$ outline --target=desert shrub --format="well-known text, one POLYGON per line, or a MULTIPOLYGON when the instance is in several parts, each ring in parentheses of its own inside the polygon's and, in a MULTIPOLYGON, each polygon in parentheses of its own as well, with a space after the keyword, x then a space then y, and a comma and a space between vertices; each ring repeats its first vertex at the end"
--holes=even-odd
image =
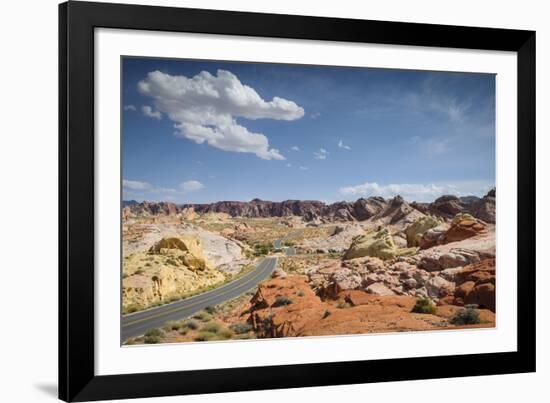
POLYGON ((241 334, 237 334, 235 337, 235 339, 240 340, 250 339, 254 338, 253 335, 252 335, 248 333, 245 333, 241 334))
POLYGON ((191 330, 197 330, 199 327, 200 326, 198 322, 192 319, 190 319, 186 321, 185 320, 184 325, 185 327, 191 330))
POLYGON ((184 323, 180 321, 167 321, 163 328, 165 331, 178 330, 183 326, 184 326, 184 323))
POLYGON ((162 338, 159 336, 145 336, 144 339, 144 343, 149 344, 157 344, 161 342, 162 342, 162 338))
POLYGON ((140 305, 136 304, 131 304, 129 305, 123 309, 124 313, 132 313, 140 310, 144 308, 140 305))
POLYGON ((304 291, 300 290, 301 291, 298 291, 297 295, 300 297, 306 296, 305 295, 304 291))
POLYGON ((467 305, 463 308, 456 312, 454 316, 450 320, 451 323, 457 325, 465 325, 476 324, 480 323, 479 313, 477 305, 471 304, 473 305, 467 305))
POLYGON ((145 332, 145 336, 163 336, 164 334, 164 332, 159 328, 150 328, 145 332))
POLYGON ((144 337, 144 343, 149 344, 156 344, 161 342, 163 338, 164 333, 161 329, 157 328, 151 328, 146 331, 144 337))
POLYGON ((341 301, 337 304, 337 308, 340 309, 346 309, 351 307, 351 304, 345 301, 341 301))
POLYGON ((269 254, 271 247, 270 245, 260 244, 255 244, 254 247, 254 255, 256 256, 260 256, 269 254))
POLYGON ((416 313, 431 314, 435 314, 436 310, 436 307, 432 301, 428 298, 418 298, 412 310, 412 312, 416 313))
POLYGON ((140 275, 144 273, 144 270, 140 268, 133 273, 135 275, 140 275))
POLYGON ((289 298, 285 296, 280 296, 278 297, 277 297, 273 305, 273 307, 277 307, 282 306, 289 305, 293 303, 293 301, 289 298))
POLYGON ((325 311, 323 315, 323 319, 324 319, 331 315, 331 312, 329 310, 325 310, 325 311))
POLYGON ((234 333, 239 334, 244 334, 250 332, 252 329, 252 325, 248 324, 250 323, 243 322, 241 323, 239 323, 231 325, 230 328, 234 333))
POLYGON ((201 312, 197 312, 193 317, 195 319, 202 320, 200 321, 206 322, 210 321, 212 319, 211 315, 204 311, 199 311, 201 312))
POLYGON ((224 328, 217 333, 217 339, 221 340, 225 340, 229 339, 233 336, 233 332, 230 329, 224 328))
POLYGON ((216 307, 214 306, 209 305, 204 308, 204 312, 205 311, 209 314, 214 314, 216 311, 216 307))
POLYGON ((201 328, 201 332, 204 331, 206 332, 217 333, 222 329, 222 325, 216 322, 211 322, 206 324, 201 328))
POLYGON ((208 341, 215 340, 216 338, 216 334, 214 333, 201 331, 195 336, 194 340, 197 341, 208 341))

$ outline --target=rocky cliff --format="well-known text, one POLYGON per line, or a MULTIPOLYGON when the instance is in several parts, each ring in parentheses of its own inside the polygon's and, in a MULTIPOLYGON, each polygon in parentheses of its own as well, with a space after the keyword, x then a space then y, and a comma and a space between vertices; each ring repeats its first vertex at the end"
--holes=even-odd
POLYGON ((381 197, 360 198, 353 202, 342 201, 330 204, 314 200, 288 200, 277 202, 254 199, 248 202, 240 201, 223 201, 207 204, 189 204, 179 205, 167 202, 145 202, 123 201, 123 217, 128 218, 134 216, 177 215, 188 216, 189 210, 199 214, 212 213, 222 213, 234 217, 256 218, 261 217, 279 217, 298 216, 303 217, 305 221, 314 221, 320 219, 345 222, 350 221, 380 220, 385 224, 395 224, 400 221, 408 224, 424 214, 428 214, 446 219, 450 219, 459 213, 468 213, 486 222, 495 223, 495 190, 493 189, 482 198, 471 196, 465 197, 443 196, 430 203, 409 203, 399 196, 387 200, 381 197))

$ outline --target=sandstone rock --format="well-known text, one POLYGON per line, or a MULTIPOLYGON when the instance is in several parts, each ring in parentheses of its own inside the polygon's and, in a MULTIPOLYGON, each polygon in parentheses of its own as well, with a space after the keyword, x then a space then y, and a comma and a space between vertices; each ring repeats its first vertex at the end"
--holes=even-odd
POLYGON ((457 249, 452 249, 448 252, 443 252, 435 251, 421 255, 418 263, 420 267, 428 271, 439 271, 451 268, 455 268, 460 266, 464 266, 468 264, 479 262, 485 255, 477 251, 455 248, 457 249))
POLYGON ((411 206, 401 197, 401 196, 397 196, 390 200, 386 208, 371 218, 372 222, 377 221, 387 225, 392 225, 399 228, 404 228, 419 218, 423 216, 421 212, 411 206))
POLYGON ((395 295, 395 294, 392 290, 387 287, 382 283, 374 283, 365 288, 366 289, 367 293, 382 296, 395 295))
POLYGON ((425 232, 420 239, 419 244, 420 249, 427 249, 432 247, 440 243, 439 241, 448 229, 448 227, 445 223, 438 226, 430 229, 425 232))
POLYGON ((440 197, 433 202, 429 205, 428 210, 430 213, 440 217, 449 218, 453 217, 457 214, 463 212, 464 208, 459 198, 455 196, 450 195, 446 195, 440 197))
POLYGON ((455 296, 458 297, 462 298, 463 302, 464 301, 464 297, 470 293, 475 287, 475 282, 473 281, 466 281, 456 288, 455 292, 455 296))
POLYGON ((277 268, 272 272, 271 277, 274 278, 285 278, 287 277, 287 273, 282 269, 281 268, 277 268))
POLYGON ((441 277, 438 276, 430 278, 425 285, 429 296, 439 298, 454 294, 455 284, 446 280, 441 277))
POLYGON ((458 214, 453 220, 450 227, 442 236, 439 241, 439 243, 443 244, 460 241, 469 238, 486 234, 487 232, 486 225, 468 214, 458 214))
POLYGON ((485 308, 495 312, 496 292, 495 285, 491 283, 484 283, 475 286, 471 291, 464 296, 464 304, 476 304, 480 307, 485 308))
POLYGON ((357 224, 340 224, 335 229, 332 235, 328 237, 318 237, 304 240, 301 246, 305 251, 312 250, 310 251, 322 250, 338 252, 343 252, 347 250, 354 237, 360 235, 364 234, 364 230, 357 224))
POLYGON ((481 199, 473 204, 471 208, 471 213, 477 218, 485 222, 490 223, 495 223, 496 219, 496 189, 493 188, 481 199))
POLYGON ((354 237, 350 246, 343 258, 345 260, 353 259, 366 256, 376 257, 385 260, 391 259, 400 256, 410 254, 416 252, 416 248, 408 248, 398 249, 395 245, 392 237, 386 227, 376 232, 370 232, 360 236, 354 237))
POLYGON ((196 213, 194 209, 195 208, 189 207, 191 208, 186 208, 182 209, 181 214, 181 216, 182 220, 189 221, 195 220, 195 219, 199 218, 199 214, 196 213))
POLYGON ((405 229, 407 244, 410 247, 416 246, 420 246, 421 241, 423 236, 425 232, 442 224, 443 222, 442 220, 436 217, 430 215, 426 215, 417 219, 405 229))
POLYGON ((447 318, 435 315, 410 313, 416 301, 415 297, 389 295, 383 296, 369 294, 363 291, 346 291, 340 294, 340 298, 350 303, 351 307, 340 309, 333 304, 323 301, 314 295, 300 276, 290 276, 285 279, 273 279, 261 284, 257 293, 252 300, 249 320, 259 337, 284 337, 352 334, 395 331, 438 329, 449 326, 447 318), (290 305, 274 306, 273 302, 282 295, 293 301, 290 305), (299 291, 303 296, 297 297, 299 291))
POLYGON ((456 282, 457 278, 458 275, 463 271, 463 267, 455 267, 453 268, 445 269, 440 272, 439 275, 447 280, 452 282, 456 282))
POLYGON ((453 303, 457 305, 472 304, 476 304, 482 308, 486 308, 494 312, 496 308, 496 296, 495 281, 496 277, 495 262, 494 258, 482 260, 479 262, 465 266, 459 271, 455 275, 457 287, 454 294, 455 298, 453 303))
POLYGON ((149 253, 166 255, 174 259, 178 259, 188 268, 192 270, 204 270, 211 265, 210 264, 203 255, 201 241, 195 237, 186 235, 182 235, 179 237, 172 237, 164 238, 157 242, 149 249, 149 253))

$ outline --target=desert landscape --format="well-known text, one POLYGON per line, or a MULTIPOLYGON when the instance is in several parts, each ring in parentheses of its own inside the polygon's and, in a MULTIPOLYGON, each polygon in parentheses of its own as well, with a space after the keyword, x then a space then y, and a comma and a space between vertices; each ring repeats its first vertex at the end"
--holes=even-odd
POLYGON ((318 201, 292 200, 273 202, 256 199, 246 202, 226 201, 204 204, 178 204, 170 202, 123 201, 122 340, 125 345, 269 338, 494 327, 496 306, 495 225, 496 190, 491 188, 484 197, 443 195, 432 202, 410 202, 397 195, 389 200, 378 196, 328 204, 318 201))
POLYGON ((390 69, 362 67, 136 57, 122 57, 121 249, 121 345, 135 345, 297 337, 314 337, 377 333, 489 328, 496 327, 496 179, 495 78, 494 74, 390 69))

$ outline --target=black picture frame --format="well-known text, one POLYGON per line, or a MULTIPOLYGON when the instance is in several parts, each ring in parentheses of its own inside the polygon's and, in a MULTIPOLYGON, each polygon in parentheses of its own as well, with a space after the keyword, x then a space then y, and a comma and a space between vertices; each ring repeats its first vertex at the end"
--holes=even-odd
POLYGON ((59 398, 66 401, 83 401, 330 385, 529 372, 535 372, 535 32, 517 30, 281 15, 118 4, 77 2, 59 4, 59 398), (350 42, 509 51, 517 52, 518 228, 517 294, 518 306, 517 352, 495 353, 275 366, 98 376, 94 372, 94 29, 98 27, 143 30, 200 33, 350 42))

